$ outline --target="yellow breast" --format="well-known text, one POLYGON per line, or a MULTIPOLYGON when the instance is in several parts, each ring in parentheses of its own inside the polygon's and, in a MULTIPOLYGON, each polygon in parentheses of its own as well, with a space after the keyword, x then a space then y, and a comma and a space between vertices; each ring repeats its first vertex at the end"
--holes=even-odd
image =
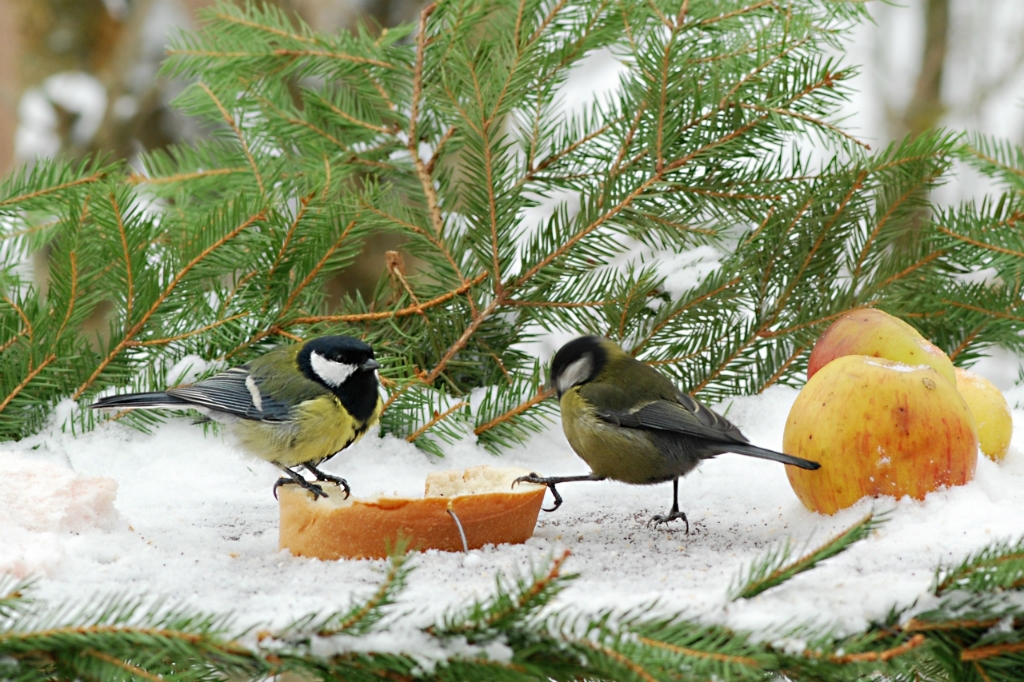
POLYGON ((383 405, 379 397, 373 415, 364 422, 356 422, 335 397, 330 400, 320 399, 303 403, 298 406, 296 420, 287 422, 264 422, 243 420, 236 423, 234 430, 243 448, 260 458, 288 467, 293 467, 309 462, 315 464, 337 453, 358 440, 379 418, 383 405))
POLYGON ((560 401, 561 419, 564 433, 573 449, 590 467, 594 474, 610 479, 639 484, 663 480, 664 458, 643 431, 617 427, 597 418, 594 413, 594 407, 579 394, 578 387, 564 393, 560 401))

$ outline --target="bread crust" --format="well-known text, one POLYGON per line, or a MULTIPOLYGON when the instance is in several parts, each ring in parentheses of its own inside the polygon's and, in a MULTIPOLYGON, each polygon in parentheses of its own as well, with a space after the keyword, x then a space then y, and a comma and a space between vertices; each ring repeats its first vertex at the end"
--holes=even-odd
POLYGON ((413 550, 436 549, 446 551, 463 551, 463 544, 458 527, 449 510, 454 512, 462 526, 469 550, 479 548, 487 544, 522 543, 532 536, 546 488, 540 485, 520 484, 513 489, 511 484, 514 479, 530 472, 519 468, 495 468, 484 466, 461 471, 439 472, 428 476, 425 498, 380 497, 373 499, 345 499, 340 489, 324 485, 328 498, 314 501, 312 494, 293 484, 279 487, 280 521, 280 546, 295 555, 330 560, 342 558, 385 558, 403 537, 413 550))

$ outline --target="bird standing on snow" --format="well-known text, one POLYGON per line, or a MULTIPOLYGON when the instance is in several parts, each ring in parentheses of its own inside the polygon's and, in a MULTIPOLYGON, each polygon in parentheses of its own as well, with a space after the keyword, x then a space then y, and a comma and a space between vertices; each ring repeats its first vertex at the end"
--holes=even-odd
POLYGON ((564 433, 573 449, 592 469, 590 475, 546 478, 533 473, 516 480, 547 485, 554 497, 553 512, 563 502, 554 485, 562 482, 612 480, 641 485, 673 481, 673 505, 668 515, 655 515, 649 523, 660 524, 681 518, 689 526, 685 513, 678 509, 678 479, 693 470, 702 460, 730 452, 776 461, 806 469, 819 469, 818 463, 751 445, 736 426, 677 388, 659 371, 632 357, 610 340, 588 335, 566 343, 554 356, 551 368, 551 384, 557 390, 564 433))
POLYGON ((342 485, 347 497, 351 489, 344 479, 321 472, 316 466, 358 440, 378 419, 382 409, 376 370, 380 367, 370 346, 359 339, 347 336, 322 336, 299 344, 278 348, 249 362, 193 384, 160 392, 140 393, 106 397, 92 404, 91 408, 144 409, 193 409, 216 421, 229 423, 245 451, 280 467, 288 475, 274 484, 274 494, 280 485, 294 482, 314 494, 314 498, 326 495, 321 486, 307 480, 293 469, 301 465, 319 480, 342 485))

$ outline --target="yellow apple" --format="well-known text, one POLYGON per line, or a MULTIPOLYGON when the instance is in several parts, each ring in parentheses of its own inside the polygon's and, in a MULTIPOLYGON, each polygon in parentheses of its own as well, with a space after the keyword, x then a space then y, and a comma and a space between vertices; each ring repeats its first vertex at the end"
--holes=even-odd
POLYGON ((965 484, 973 478, 977 461, 977 438, 971 412, 953 384, 945 380, 935 369, 924 365, 910 366, 889 360, 860 355, 844 355, 819 370, 802 389, 789 414, 784 433, 783 452, 817 462, 823 466, 815 472, 786 467, 791 486, 803 504, 814 511, 830 514, 849 506, 865 496, 891 495, 897 498, 907 495, 919 499, 941 487, 965 484))
POLYGON ((848 355, 863 355, 884 358, 910 365, 929 365, 952 384, 956 383, 953 366, 947 355, 939 348, 926 339, 909 324, 898 318, 876 309, 864 308, 848 312, 826 329, 816 342, 808 362, 808 380, 823 367, 837 358, 848 355))
POLYGON ((1001 391, 985 378, 960 368, 955 368, 957 390, 964 399, 973 415, 977 429, 980 448, 985 455, 995 461, 1001 461, 1008 451, 1012 433, 1012 419, 1008 405, 1001 391))

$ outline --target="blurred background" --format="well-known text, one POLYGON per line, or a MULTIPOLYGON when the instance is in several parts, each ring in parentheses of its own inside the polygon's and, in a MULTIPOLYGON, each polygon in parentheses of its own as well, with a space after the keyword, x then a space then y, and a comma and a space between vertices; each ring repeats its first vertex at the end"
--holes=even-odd
MULTIPOLYGON (((196 139, 207 132, 168 106, 183 84, 156 75, 169 37, 178 30, 195 27, 197 12, 212 3, 208 0, 0 0, 0 176, 19 164, 60 154, 75 157, 95 153, 133 161, 140 152, 196 139)), ((1024 0, 904 0, 900 3, 868 2, 873 21, 857 27, 846 36, 846 63, 861 66, 852 100, 845 105, 844 127, 877 150, 895 139, 939 125, 959 130, 976 130, 1021 144, 1024 140, 1024 0)), ((320 32, 344 31, 360 22, 379 27, 414 20, 423 0, 276 0, 274 4, 297 15, 320 32)), ((399 247, 394 234, 372 237, 360 262, 331 280, 332 296, 358 289, 368 293, 385 268, 386 252, 399 247)), ((958 202, 986 191, 982 178, 960 169, 933 197, 941 204, 958 202)), ((596 60, 586 75, 597 88, 617 65, 612 60, 596 60)))
MULTIPOLYGON (((210 4, 207 0, 0 0, 0 173, 40 156, 79 155, 100 152, 129 160, 139 152, 194 138, 204 132, 167 106, 182 84, 156 77, 169 34, 195 25, 197 11, 210 4)), ((858 27, 848 38, 849 61, 863 67, 845 125, 875 148, 903 135, 938 125, 977 130, 1019 142, 1024 141, 1024 0, 905 0, 901 4, 868 3, 875 23, 858 27)), ((277 0, 276 4, 322 31, 342 31, 361 21, 383 27, 414 19, 421 0, 277 0)))

